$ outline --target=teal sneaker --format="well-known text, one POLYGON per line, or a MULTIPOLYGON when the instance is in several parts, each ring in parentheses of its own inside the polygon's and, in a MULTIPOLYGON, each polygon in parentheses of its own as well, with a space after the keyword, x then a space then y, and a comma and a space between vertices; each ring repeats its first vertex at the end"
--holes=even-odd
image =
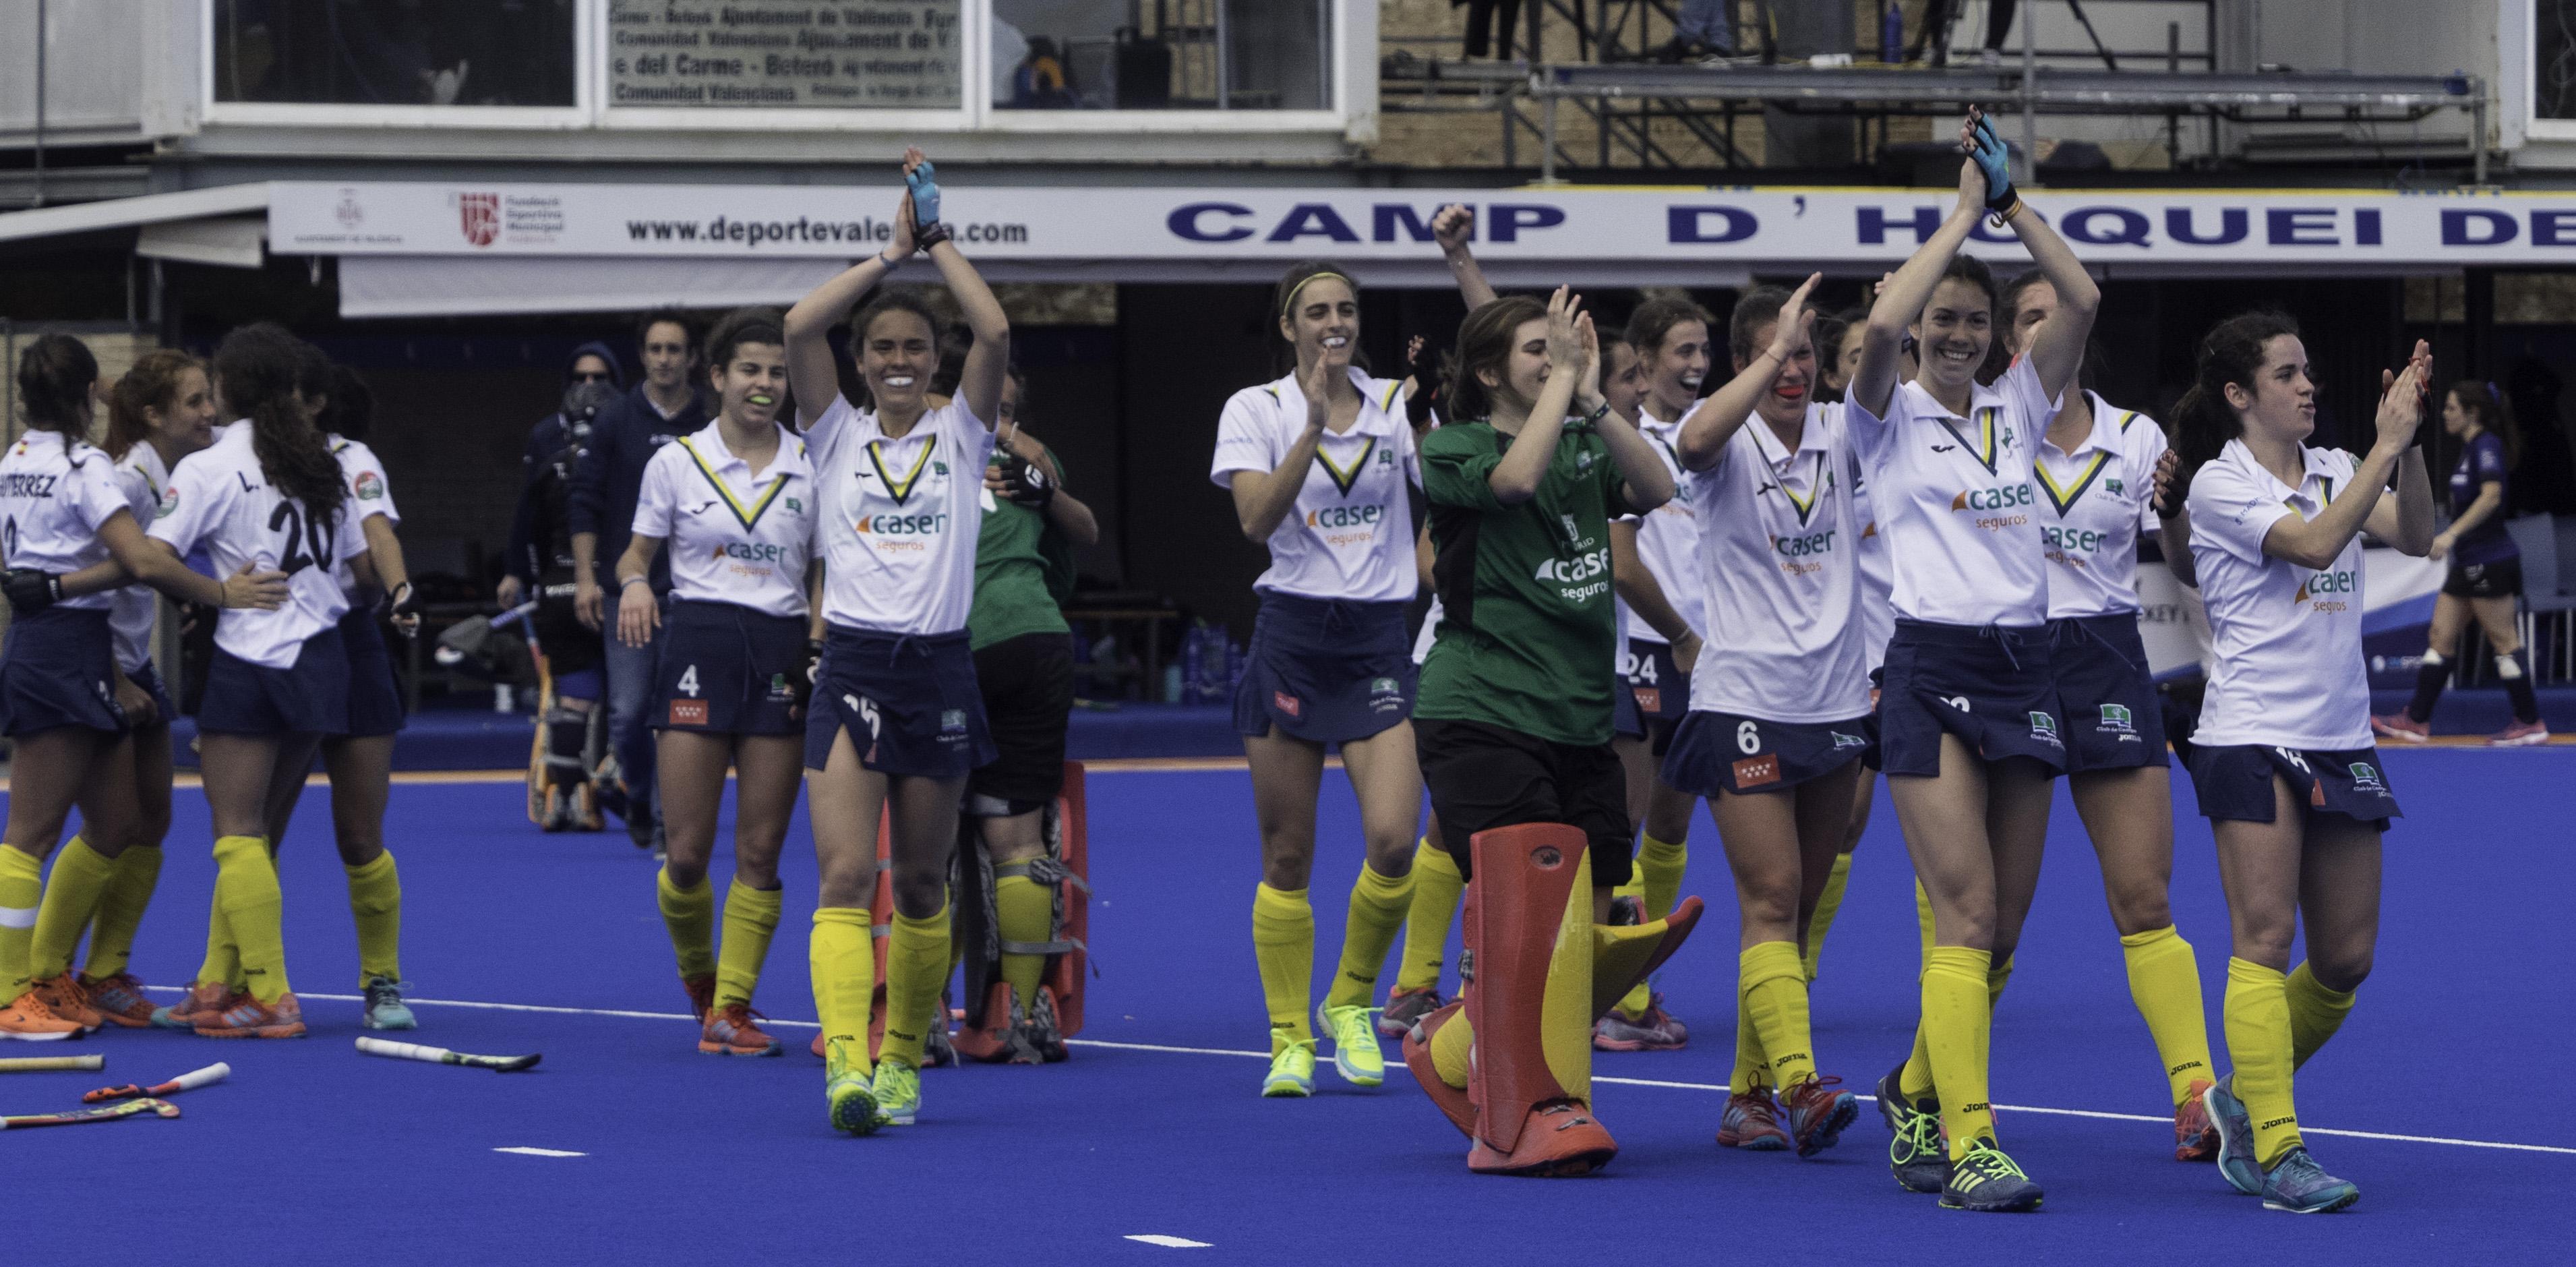
POLYGON ((1304 1098, 1312 1095, 1314 1090, 1314 1039, 1293 1040, 1273 1055, 1271 1065, 1262 1083, 1261 1095, 1266 1098, 1304 1098))
POLYGON ((922 1097, 919 1069, 899 1060, 882 1060, 876 1066, 871 1089, 883 1124, 902 1126, 915 1124, 922 1097))
POLYGON ((1940 1203, 1943 1207, 1983 1212, 2023 1212, 2039 1209, 2044 1194, 2009 1157, 1989 1139, 1971 1139, 1964 1154, 1951 1163, 1949 1177, 1942 1190, 1940 1203))
POLYGON ((1374 1088, 1383 1084, 1385 1064, 1371 1017, 1375 1010, 1364 1005, 1319 1006, 1316 1014, 1319 1028, 1332 1037, 1335 1047, 1333 1058, 1334 1067, 1342 1079, 1356 1086, 1374 1088))
POLYGON ((1948 1180, 1950 1169, 1936 1103, 1910 1103, 1900 1090, 1901 1065, 1880 1080, 1874 1099, 1892 1134, 1888 1158, 1896 1181, 1907 1191, 1928 1194, 1942 1193, 1948 1180))
POLYGON ((860 1068, 860 1061, 849 1053, 856 1039, 831 1039, 826 1045, 826 1091, 830 1122, 834 1129, 856 1136, 872 1135, 884 1122, 873 1093, 872 1078, 860 1068))
POLYGON ((364 1006, 362 1022, 365 1028, 376 1030, 410 1030, 418 1028, 416 1018, 405 1002, 402 994, 409 984, 378 975, 369 978, 364 987, 364 1006))
POLYGON ((2343 1210, 2357 1202, 2359 1195, 2356 1185, 2325 1173, 2302 1145, 2293 1148, 2264 1173, 2261 1195, 2265 1209, 2302 1214, 2328 1213, 2343 1210))
POLYGON ((2232 1074, 2203 1091, 2203 1104, 2218 1133, 2216 1160, 2221 1174, 2232 1187, 2244 1195, 2261 1195, 2264 1190, 2264 1175, 2256 1159, 2252 1124, 2245 1105, 2232 1094, 2232 1074))

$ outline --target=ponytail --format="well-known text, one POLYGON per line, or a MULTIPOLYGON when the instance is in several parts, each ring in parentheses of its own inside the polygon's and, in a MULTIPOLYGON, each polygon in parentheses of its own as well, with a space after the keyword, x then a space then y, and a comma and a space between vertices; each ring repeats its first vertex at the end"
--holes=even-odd
POLYGON ((340 468, 298 398, 298 388, 307 371, 308 361, 298 339, 273 323, 260 323, 234 330, 220 343, 214 358, 214 373, 227 406, 247 417, 252 427, 253 449, 266 479, 317 516, 336 515, 346 495, 340 468))
POLYGON ((2264 358, 2264 345, 2277 336, 2300 334, 2296 321, 2282 312, 2263 310, 2242 314, 2220 323, 2203 338, 2198 352, 2194 382, 2173 409, 2174 445, 2178 459, 2176 486, 2185 497, 2200 468, 2221 454, 2226 444, 2242 434, 2242 422, 2224 391, 2231 384, 2253 391, 2264 358))
POLYGON ((2509 401, 2494 382, 2463 378, 2452 385, 2449 393, 2458 399, 2464 408, 2476 414, 2480 427, 2498 436, 2504 446, 2508 470, 2518 464, 2520 457, 2520 439, 2514 413, 2509 401))

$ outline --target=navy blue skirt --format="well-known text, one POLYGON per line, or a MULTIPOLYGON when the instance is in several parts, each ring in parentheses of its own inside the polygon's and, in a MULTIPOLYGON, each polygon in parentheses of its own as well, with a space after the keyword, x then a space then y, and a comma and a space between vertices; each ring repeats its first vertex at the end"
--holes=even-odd
POLYGON ((2052 620, 2049 625, 2050 657, 2063 724, 2068 773, 2170 764, 2161 702, 2150 673, 2135 613, 2052 620))
POLYGON ((2375 747, 2344 751, 2303 750, 2255 745, 2208 747, 2193 745, 2188 761, 2201 814, 2211 819, 2274 823, 2277 809, 2273 781, 2276 774, 2287 780, 2294 798, 2309 815, 2332 813, 2375 824, 2402 815, 2390 789, 2387 770, 2375 747))
POLYGON ((154 724, 165 726, 172 724, 179 714, 159 675, 156 665, 148 660, 127 675, 128 679, 152 698, 157 711, 154 724))
POLYGON ((714 601, 673 600, 667 611, 658 654, 657 690, 647 718, 651 728, 734 735, 795 735, 804 731, 806 618, 762 612, 736 604, 714 601))
POLYGON ((1888 775, 1938 776, 1943 732, 1956 734, 1984 761, 2028 756, 2058 774, 2067 766, 2049 646, 2043 629, 1948 625, 1899 619, 1886 654, 1878 711, 1882 765, 1888 775))
POLYGON ((1720 793, 1743 794, 1786 790, 1860 760, 1870 748, 1865 717, 1837 723, 1798 723, 1776 722, 1711 711, 1692 710, 1679 722, 1661 767, 1660 778, 1666 786, 1708 799, 1720 793))
POLYGON ((216 645, 196 721, 202 732, 254 735, 313 734, 332 736, 347 734, 351 675, 341 630, 335 625, 311 636, 301 646, 293 666, 283 669, 268 668, 243 659, 216 645))
POLYGON ((401 692, 388 648, 371 609, 352 608, 338 624, 350 670, 347 734, 351 737, 374 737, 399 733, 404 727, 405 715, 401 692))
POLYGON ((966 630, 924 638, 830 626, 815 691, 806 719, 806 767, 824 770, 837 737, 846 728, 867 769, 890 775, 961 779, 998 756, 989 731, 966 630))
POLYGON ((125 717, 115 701, 113 643, 108 610, 57 607, 12 619, 0 647, 0 733, 12 737, 72 726, 113 733, 126 729, 125 717))
POLYGON ((1264 592, 1242 681, 1233 698, 1233 722, 1238 733, 1248 737, 1270 734, 1274 726, 1281 734, 1316 743, 1348 742, 1371 737, 1409 719, 1415 696, 1418 671, 1410 656, 1406 602, 1362 603, 1312 599, 1264 592))

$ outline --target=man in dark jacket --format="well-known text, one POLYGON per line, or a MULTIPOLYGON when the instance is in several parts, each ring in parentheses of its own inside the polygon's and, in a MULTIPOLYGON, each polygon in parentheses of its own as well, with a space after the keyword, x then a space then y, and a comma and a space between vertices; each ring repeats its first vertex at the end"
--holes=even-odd
MULTIPOLYGON (((603 411, 594 424, 591 443, 574 477, 568 510, 575 563, 575 611, 585 626, 602 630, 611 571, 628 544, 645 467, 659 447, 705 426, 712 415, 697 382, 695 336, 685 316, 673 308, 648 313, 638 324, 645 376, 640 386, 603 411)), ((636 845, 660 851, 660 817, 653 796, 655 738, 643 720, 657 671, 658 631, 655 643, 631 648, 613 636, 605 639, 610 738, 628 798, 627 828, 636 845)), ((649 578, 657 598, 668 595, 667 557, 657 557, 649 578)))
MULTIPOLYGON (((522 458, 522 485, 504 559, 504 573, 495 596, 504 608, 516 606, 531 591, 557 551, 570 552, 569 534, 560 540, 540 540, 538 487, 542 476, 562 458, 566 450, 586 442, 586 436, 578 437, 566 410, 576 390, 587 384, 602 383, 622 396, 625 388, 621 364, 613 349, 604 341, 589 341, 575 348, 567 367, 563 405, 536 424, 529 435, 522 458)), ((585 432, 596 419, 583 419, 585 432)))

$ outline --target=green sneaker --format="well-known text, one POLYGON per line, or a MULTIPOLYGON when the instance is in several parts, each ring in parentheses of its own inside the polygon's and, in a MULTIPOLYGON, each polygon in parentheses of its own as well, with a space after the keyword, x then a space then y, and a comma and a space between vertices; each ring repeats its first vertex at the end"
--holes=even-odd
POLYGON ((409 1030, 417 1028, 416 1018, 405 1002, 403 992, 409 985, 381 975, 369 977, 364 986, 363 1027, 374 1030, 409 1030))
POLYGON ((2044 1194, 2005 1153, 1990 1140, 1979 1138, 1970 1140, 1965 1153, 1953 1161, 1939 1201, 1943 1207, 1986 1212, 2021 1212, 2039 1209, 2044 1194))
POLYGON ((858 1068, 859 1062, 849 1050, 855 1039, 833 1039, 827 1045, 826 1091, 831 1124, 835 1129, 857 1136, 872 1135, 884 1122, 874 1097, 871 1076, 858 1068))
POLYGON ((1372 1018, 1375 1009, 1362 1005, 1333 1006, 1321 1004, 1316 1013, 1319 1029, 1332 1036, 1335 1046, 1333 1060, 1336 1071, 1342 1079, 1356 1086, 1374 1088, 1383 1084, 1385 1063, 1372 1018))
POLYGON ((1263 1081, 1261 1094, 1266 1098, 1302 1098, 1312 1095, 1314 1088, 1314 1039, 1292 1040, 1288 1045, 1273 1055, 1270 1068, 1263 1081))
POLYGON ((899 1060, 882 1060, 877 1064, 872 1083, 872 1093, 884 1124, 906 1126, 915 1124, 922 1097, 919 1069, 899 1060))

